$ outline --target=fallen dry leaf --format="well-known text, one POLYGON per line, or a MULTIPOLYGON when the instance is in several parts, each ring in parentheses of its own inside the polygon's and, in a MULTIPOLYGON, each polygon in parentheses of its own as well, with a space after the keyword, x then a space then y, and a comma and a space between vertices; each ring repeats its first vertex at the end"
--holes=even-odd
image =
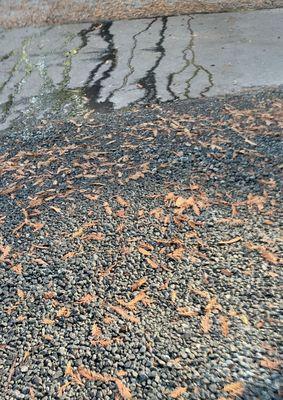
POLYGON ((110 346, 113 342, 113 340, 112 339, 104 338, 100 338, 99 340, 99 338, 94 340, 92 338, 91 343, 91 344, 95 346, 100 345, 98 346, 106 347, 110 346))
POLYGON ((25 292, 23 290, 19 289, 17 289, 17 293, 18 297, 22 299, 22 301, 25 297, 25 292))
POLYGON ((198 315, 198 313, 196 311, 188 309, 187 307, 178 307, 177 310, 178 314, 185 317, 193 317, 198 315))
POLYGON ((154 262, 154 261, 149 258, 146 258, 146 260, 150 266, 154 269, 157 269, 158 268, 158 264, 154 262))
POLYGON ((67 307, 64 307, 60 308, 57 312, 57 317, 69 317, 70 315, 70 311, 67 307))
POLYGON ((107 215, 111 216, 112 214, 112 210, 108 202, 104 202, 103 206, 107 215))
POLYGON ((138 247, 138 251, 142 254, 147 256, 151 255, 151 252, 142 247, 138 247))
POLYGON ((174 389, 169 395, 171 398, 176 399, 180 397, 182 395, 187 392, 187 388, 185 387, 178 387, 174 389))
POLYGON ((126 200, 121 197, 122 196, 117 195, 116 198, 116 200, 118 203, 119 204, 123 207, 128 207, 129 205, 129 204, 126 200))
POLYGON ((5 246, 0 245, 0 251, 2 252, 0 260, 2 261, 6 259, 9 254, 11 250, 11 247, 9 245, 5 246))
POLYGON ((171 293, 171 299, 172 303, 175 303, 177 298, 177 292, 174 290, 172 290, 171 293))
POLYGON ((119 306, 110 306, 111 309, 124 318, 124 319, 129 321, 133 323, 139 323, 139 319, 131 314, 130 314, 123 308, 119 306))
POLYGON ((136 173, 129 176, 129 179, 134 180, 138 180, 139 178, 143 178, 144 176, 145 175, 141 172, 136 172, 136 173))
POLYGON ((265 358, 261 360, 260 363, 261 366, 269 369, 273 369, 276 370, 280 368, 281 362, 280 360, 273 360, 265 358))
POLYGON ((227 337, 229 332, 229 328, 228 321, 227 317, 223 316, 220 316, 219 319, 221 329, 221 333, 222 331, 223 336, 227 337))
POLYGON ((66 376, 70 375, 70 377, 73 373, 73 370, 71 365, 71 361, 68 361, 67 366, 66 364, 65 375, 66 376))
POLYGON ((133 291, 135 291, 146 283, 148 278, 147 277, 143 277, 141 278, 132 284, 131 289, 133 291))
POLYGON ((52 299, 56 297, 56 292, 52 291, 47 291, 49 292, 45 292, 43 295, 44 299, 52 299))
POLYGON ((201 326, 202 330, 204 333, 208 333, 211 327, 211 320, 209 314, 207 314, 203 316, 201 320, 201 326))
POLYGON ((97 373, 86 368, 82 366, 81 365, 78 369, 78 373, 83 377, 88 380, 93 381, 108 382, 113 381, 113 377, 112 376, 107 374, 103 374, 97 373))
POLYGON ((43 324, 48 325, 52 325, 56 322, 54 320, 47 318, 43 318, 42 321, 43 324))
POLYGON ((119 393, 123 400, 130 400, 132 399, 132 395, 130 391, 126 385, 118 378, 114 378, 116 379, 114 380, 117 386, 119 393))
POLYGON ((29 389, 29 394, 30 400, 35 400, 36 399, 35 394, 35 392, 33 388, 31 386, 29 389))
POLYGON ((201 297, 208 299, 210 299, 210 294, 207 292, 203 290, 201 290, 197 288, 189 287, 189 290, 195 294, 200 296, 201 297))
POLYGON ((89 241, 94 240, 101 241, 105 239, 105 235, 103 233, 99 232, 93 232, 87 235, 83 236, 83 240, 89 241))
POLYGON ((176 249, 172 252, 166 255, 170 258, 179 261, 177 260, 182 260, 184 255, 184 248, 180 247, 176 249))
POLYGON ((94 302, 95 297, 91 294, 86 294, 80 298, 76 303, 79 304, 90 304, 93 300, 94 302))
POLYGON ((236 395, 240 396, 243 394, 245 386, 243 382, 239 381, 237 382, 231 383, 224 386, 223 391, 228 393, 229 394, 236 396, 236 395))
POLYGON ((146 295, 145 291, 142 291, 138 293, 131 301, 127 302, 121 301, 120 304, 121 304, 125 307, 131 310, 133 310, 138 302, 144 301, 146 299, 146 295))
POLYGON ((18 264, 11 266, 11 270, 17 274, 20 275, 22 274, 22 268, 21 264, 18 264))
POLYGON ((223 241, 218 242, 218 244, 223 245, 228 244, 232 244, 240 241, 244 239, 240 236, 238 236, 229 240, 223 241))
POLYGON ((59 386, 58 393, 58 397, 62 397, 68 386, 69 388, 70 384, 72 383, 68 381, 64 383, 65 384, 59 386))
POLYGON ((216 297, 213 297, 207 304, 205 308, 206 313, 210 313, 215 309, 221 309, 221 306, 218 304, 217 299, 216 297))
POLYGON ((97 338, 101 336, 101 332, 102 333, 100 328, 94 323, 93 323, 91 331, 92 335, 93 336, 97 338))
POLYGON ((90 200, 92 201, 96 201, 99 197, 99 195, 97 194, 84 194, 84 198, 85 197, 90 200))
POLYGON ((278 257, 273 253, 269 251, 265 250, 260 252, 261 256, 267 261, 273 264, 277 264, 278 262, 278 257))
POLYGON ((72 234, 72 237, 75 238, 82 236, 82 235, 84 232, 84 231, 83 227, 81 227, 72 234))

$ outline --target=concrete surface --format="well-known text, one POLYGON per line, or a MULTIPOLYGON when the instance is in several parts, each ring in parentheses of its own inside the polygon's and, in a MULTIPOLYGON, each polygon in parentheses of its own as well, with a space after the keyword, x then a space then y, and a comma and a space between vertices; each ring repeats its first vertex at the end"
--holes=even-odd
POLYGON ((30 114, 42 119, 46 111, 58 111, 62 114, 71 112, 75 115, 89 107, 103 112, 139 103, 145 103, 237 93, 243 90, 265 86, 277 86, 283 84, 283 9, 261 11, 158 18, 111 22, 100 25, 76 24, 36 28, 24 28, 1 31, 0 68, 0 98, 2 127, 6 127, 15 118, 25 118, 30 114))
POLYGON ((0 0, 0 26, 6 28, 35 25, 49 25, 55 23, 60 23, 95 22, 103 20, 113 20, 129 18, 134 18, 151 17, 165 15, 172 15, 196 13, 218 12, 253 9, 274 8, 278 8, 283 6, 283 0, 0 0))

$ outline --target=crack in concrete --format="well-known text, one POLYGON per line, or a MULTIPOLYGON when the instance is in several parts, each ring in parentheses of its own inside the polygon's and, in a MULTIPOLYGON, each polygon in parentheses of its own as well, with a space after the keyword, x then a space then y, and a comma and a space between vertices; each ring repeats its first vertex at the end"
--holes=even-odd
POLYGON ((108 100, 113 97, 114 94, 125 87, 127 83, 129 78, 135 71, 135 70, 131 63, 134 57, 135 50, 137 45, 137 40, 138 36, 145 32, 149 30, 154 23, 159 19, 156 17, 149 23, 147 27, 135 34, 132 38, 134 42, 134 43, 131 49, 131 53, 129 58, 127 62, 127 64, 129 71, 125 76, 121 85, 117 88, 113 90, 111 94, 107 97, 107 101, 108 100))
POLYGON ((190 61, 190 63, 194 68, 195 66, 195 71, 191 77, 187 80, 186 81, 186 87, 184 92, 185 96, 185 97, 189 98, 190 91, 191 89, 191 85, 192 81, 196 78, 199 72, 202 71, 207 75, 209 83, 209 85, 203 89, 200 93, 201 96, 204 96, 213 86, 214 85, 213 80, 213 76, 211 72, 207 69, 201 65, 196 63, 196 56, 194 48, 195 44, 194 43, 194 33, 193 31, 191 21, 194 19, 191 15, 188 20, 188 29, 190 33, 191 36, 189 44, 189 49, 191 53, 192 57, 190 61))

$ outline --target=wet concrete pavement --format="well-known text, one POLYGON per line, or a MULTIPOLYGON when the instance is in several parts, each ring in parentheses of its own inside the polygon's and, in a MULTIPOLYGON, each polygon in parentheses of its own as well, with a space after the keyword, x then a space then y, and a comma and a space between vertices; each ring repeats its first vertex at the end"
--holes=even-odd
POLYGON ((3 129, 15 120, 24 121, 29 117, 42 118, 48 113, 58 112, 63 115, 77 114, 90 108, 105 112, 140 103, 164 102, 172 100, 221 95, 239 92, 246 89, 267 86, 277 86, 283 84, 283 9, 260 11, 158 18, 110 22, 102 24, 76 24, 36 28, 24 28, 1 31, 0 70, 1 77, 0 84, 1 122, 3 129))

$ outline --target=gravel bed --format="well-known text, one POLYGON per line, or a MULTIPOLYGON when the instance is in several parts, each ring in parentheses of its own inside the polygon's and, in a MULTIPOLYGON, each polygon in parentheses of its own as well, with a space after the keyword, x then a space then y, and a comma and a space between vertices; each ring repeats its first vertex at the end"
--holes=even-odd
POLYGON ((144 399, 215 399, 278 400, 282 394, 280 387, 280 267, 282 248, 280 237, 282 154, 283 103, 280 90, 268 90, 228 98, 177 102, 161 106, 143 107, 104 115, 88 114, 81 121, 46 121, 29 131, 8 131, 1 137, 0 168, 0 399, 144 399))

